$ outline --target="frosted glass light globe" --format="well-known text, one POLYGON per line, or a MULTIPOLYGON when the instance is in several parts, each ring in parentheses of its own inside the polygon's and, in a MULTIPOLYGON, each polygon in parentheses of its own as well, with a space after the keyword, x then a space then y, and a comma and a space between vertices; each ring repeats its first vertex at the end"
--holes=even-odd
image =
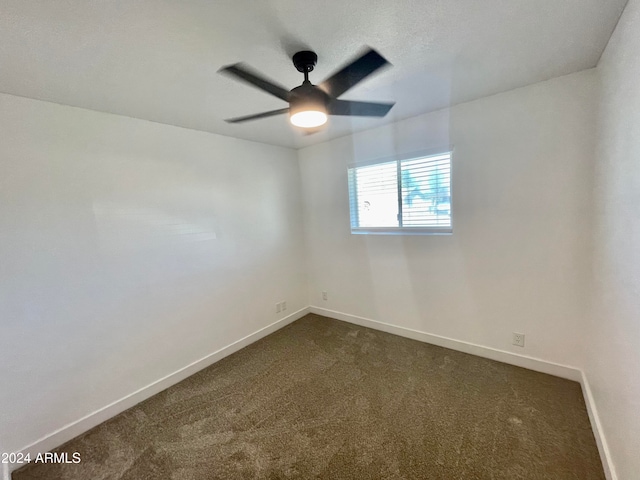
POLYGON ((299 127, 308 128, 317 127, 323 125, 327 122, 327 116, 325 112, 314 110, 306 110, 295 113, 291 115, 290 120, 292 124, 299 127))

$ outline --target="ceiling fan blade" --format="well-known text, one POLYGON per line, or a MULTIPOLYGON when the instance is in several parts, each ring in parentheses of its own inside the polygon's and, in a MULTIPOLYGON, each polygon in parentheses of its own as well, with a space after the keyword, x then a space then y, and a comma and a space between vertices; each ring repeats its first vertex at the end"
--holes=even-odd
POLYGON ((394 105, 396 103, 378 103, 354 101, 342 100, 332 100, 329 105, 328 111, 332 115, 368 116, 369 117, 384 117, 394 105))
POLYGON ((281 114, 288 113, 289 112, 289 108, 280 109, 257 114, 240 117, 231 118, 224 120, 229 123, 239 123, 258 119, 265 118, 281 114))
POLYGON ((283 87, 265 78, 260 74, 250 69, 246 66, 240 63, 221 68, 218 72, 231 75, 242 80, 251 85, 252 85, 285 101, 289 102, 289 91, 283 87))
POLYGON ((336 98, 341 95, 378 69, 386 65, 391 65, 388 61, 373 49, 368 49, 368 51, 358 58, 325 80, 318 86, 327 92, 331 97, 336 98))

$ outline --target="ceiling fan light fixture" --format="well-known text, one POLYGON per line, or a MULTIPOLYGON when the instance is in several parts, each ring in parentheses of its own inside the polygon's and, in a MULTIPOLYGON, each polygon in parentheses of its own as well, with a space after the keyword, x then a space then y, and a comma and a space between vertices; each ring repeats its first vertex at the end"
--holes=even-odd
POLYGON ((290 108, 290 121, 295 126, 303 128, 311 128, 318 127, 325 124, 328 118, 328 110, 327 105, 329 101, 328 95, 324 92, 306 81, 300 86, 295 88, 291 91, 290 108))
POLYGON ((305 110, 296 112, 291 114, 290 119, 291 123, 298 127, 306 128, 310 128, 317 127, 323 125, 327 122, 327 115, 326 111, 322 111, 316 108, 313 109, 305 110))

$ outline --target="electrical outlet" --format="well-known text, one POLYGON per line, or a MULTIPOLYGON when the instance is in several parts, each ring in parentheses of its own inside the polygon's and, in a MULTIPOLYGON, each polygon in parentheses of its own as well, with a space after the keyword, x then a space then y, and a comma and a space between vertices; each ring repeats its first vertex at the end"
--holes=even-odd
POLYGON ((280 303, 276 303, 276 313, 280 313, 281 311, 281 305, 280 303))
POLYGON ((328 300, 328 295, 326 291, 322 291, 322 298, 325 302, 326 301, 328 300))
POLYGON ((512 343, 517 346, 524 347, 525 345, 525 334, 513 332, 513 339, 512 343))
POLYGON ((287 303, 288 302, 285 301, 281 302, 282 307, 282 311, 286 311, 287 309, 287 303))

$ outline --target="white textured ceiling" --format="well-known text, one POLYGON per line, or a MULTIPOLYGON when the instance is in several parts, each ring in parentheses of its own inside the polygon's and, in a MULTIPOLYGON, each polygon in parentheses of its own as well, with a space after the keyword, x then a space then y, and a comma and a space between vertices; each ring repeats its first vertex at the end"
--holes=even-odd
POLYGON ((13 94, 290 147, 300 147, 436 109, 595 66, 627 0, 117 0, 0 0, 0 91, 13 94), (320 61, 310 79, 316 84, 359 52, 365 44, 379 50, 394 66, 360 84, 341 98, 398 102, 384 119, 331 118, 326 131, 306 137, 289 125, 286 115, 239 125, 227 125, 222 119, 284 107, 286 103, 215 72, 222 66, 242 60, 289 89, 301 83, 302 78, 292 65, 289 57, 301 48, 316 50, 320 61))

